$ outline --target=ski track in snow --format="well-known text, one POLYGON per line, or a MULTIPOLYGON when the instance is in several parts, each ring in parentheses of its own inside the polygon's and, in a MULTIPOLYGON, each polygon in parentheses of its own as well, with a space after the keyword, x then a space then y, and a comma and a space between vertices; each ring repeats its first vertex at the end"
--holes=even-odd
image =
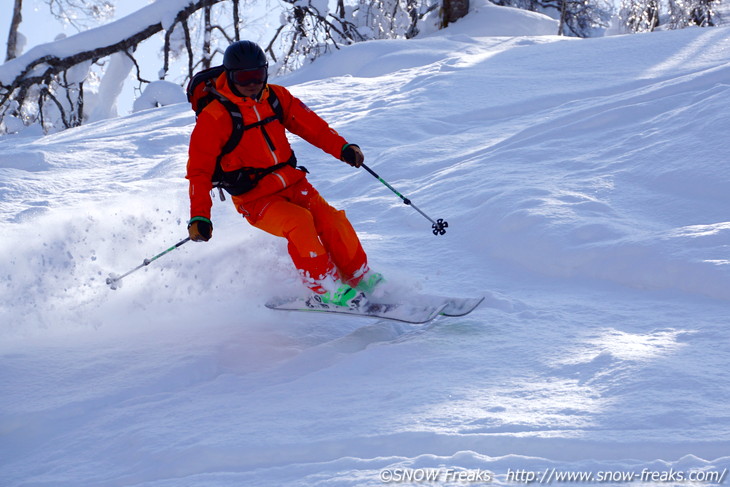
MULTIPOLYGON (((729 119, 730 29, 700 29, 584 40, 551 37, 483 37, 484 24, 471 20, 421 40, 368 42, 348 47, 280 80, 366 153, 368 165, 430 215, 450 221, 446 236, 434 237, 427 222, 366 173, 357 172, 297 140, 294 147, 323 196, 348 212, 374 265, 396 290, 487 297, 480 308, 465 318, 438 319, 425 326, 270 311, 262 305, 269 296, 302 292, 281 241, 251 229, 227 203, 214 203, 214 239, 205 245, 189 243, 125 279, 114 293, 103 282, 109 272, 122 273, 184 238, 187 213, 186 146, 194 117, 185 104, 151 110, 42 137, 0 137, 0 409, 0 486, 378 486, 383 471, 438 469, 492 472, 494 485, 515 485, 512 471, 721 472, 730 467, 728 272, 730 176, 726 160, 729 119)), ((533 13, 512 13, 499 23, 547 22, 533 13)))

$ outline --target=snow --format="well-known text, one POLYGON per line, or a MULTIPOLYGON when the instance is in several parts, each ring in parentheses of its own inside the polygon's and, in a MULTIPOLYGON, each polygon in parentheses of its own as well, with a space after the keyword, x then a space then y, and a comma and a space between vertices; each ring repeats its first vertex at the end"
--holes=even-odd
POLYGON ((166 106, 186 102, 186 96, 184 90, 178 85, 168 81, 160 80, 148 84, 140 97, 133 103, 133 112, 135 112, 159 106, 166 106))
POLYGON ((369 42, 350 46, 280 80, 366 153, 366 163, 431 217, 449 220, 447 234, 434 237, 428 222, 367 173, 350 168, 297 139, 294 148, 323 196, 346 212, 360 234, 373 266, 398 286, 435 294, 486 295, 485 304, 465 318, 438 319, 425 327, 339 317, 277 312, 262 306, 268 296, 302 292, 282 241, 247 226, 227 202, 213 205, 214 238, 208 243, 188 243, 124 279, 124 288, 112 292, 103 282, 110 272, 124 273, 184 238, 187 212, 186 147, 195 117, 183 102, 42 137, 25 132, 0 139, 0 486, 244 486, 512 485, 528 483, 569 483, 561 475, 585 473, 594 477, 570 484, 685 485, 690 473, 704 486, 727 480, 730 446, 728 351, 730 180, 726 161, 729 109, 730 29, 714 28, 584 40, 525 35, 525 13, 503 11, 481 6, 478 15, 422 39, 369 42), (506 34, 511 21, 520 36, 490 36, 490 25, 506 34))
POLYGON ((99 84, 98 92, 93 94, 93 99, 88 101, 85 97, 84 103, 88 106, 86 111, 91 114, 88 121, 97 121, 118 116, 117 105, 117 100, 123 89, 124 82, 133 69, 134 65, 133 61, 126 54, 120 53, 115 53, 109 57, 109 65, 104 74, 99 84))

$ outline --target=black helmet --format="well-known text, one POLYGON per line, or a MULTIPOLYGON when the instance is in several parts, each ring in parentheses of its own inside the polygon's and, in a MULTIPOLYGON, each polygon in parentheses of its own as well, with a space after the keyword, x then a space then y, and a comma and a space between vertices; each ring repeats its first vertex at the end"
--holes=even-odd
POLYGON ((251 41, 236 41, 229 46, 224 53, 223 64, 227 71, 254 69, 264 67, 268 68, 268 62, 265 54, 261 48, 255 43, 251 41))

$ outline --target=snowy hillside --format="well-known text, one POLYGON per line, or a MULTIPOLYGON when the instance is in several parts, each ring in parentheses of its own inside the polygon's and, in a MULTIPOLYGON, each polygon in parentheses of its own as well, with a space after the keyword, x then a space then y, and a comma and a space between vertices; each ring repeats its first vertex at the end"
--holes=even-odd
POLYGON ((566 484, 565 475, 587 475, 573 485, 676 485, 726 483, 730 461, 730 327, 730 171, 727 160, 730 119, 730 28, 698 29, 586 40, 524 35, 529 24, 548 33, 553 22, 537 15, 483 5, 476 16, 420 40, 358 43, 280 81, 365 151, 367 163, 429 215, 450 221, 446 236, 434 237, 429 223, 364 171, 356 170, 297 140, 294 149, 325 198, 348 212, 374 265, 396 286, 433 293, 487 297, 481 308, 465 318, 438 319, 422 328, 363 319, 276 312, 262 307, 268 296, 302 292, 282 242, 248 226, 227 202, 213 205, 214 238, 208 243, 189 243, 125 279, 122 289, 111 291, 103 281, 110 272, 123 273, 187 236, 186 148, 194 117, 185 104, 149 110, 48 136, 0 137, 0 486, 129 486, 144 487, 460 485, 566 484))

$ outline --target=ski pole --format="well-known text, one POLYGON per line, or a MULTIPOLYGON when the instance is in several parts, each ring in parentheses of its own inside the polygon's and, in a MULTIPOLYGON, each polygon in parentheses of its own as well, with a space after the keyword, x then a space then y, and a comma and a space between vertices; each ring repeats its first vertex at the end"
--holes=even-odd
POLYGON ((122 286, 120 282, 123 278, 156 260, 164 255, 181 246, 187 242, 190 241, 190 237, 187 237, 176 244, 151 258, 143 260, 143 263, 133 269, 122 275, 118 276, 111 272, 106 280, 106 284, 110 286, 112 290, 115 290, 122 286))
POLYGON ((400 193, 370 168, 366 164, 362 163, 361 166, 394 193, 403 200, 404 204, 408 205, 415 209, 419 213, 432 223, 433 235, 444 235, 448 226, 448 222, 442 219, 434 220, 412 203, 410 199, 404 196, 400 193))

